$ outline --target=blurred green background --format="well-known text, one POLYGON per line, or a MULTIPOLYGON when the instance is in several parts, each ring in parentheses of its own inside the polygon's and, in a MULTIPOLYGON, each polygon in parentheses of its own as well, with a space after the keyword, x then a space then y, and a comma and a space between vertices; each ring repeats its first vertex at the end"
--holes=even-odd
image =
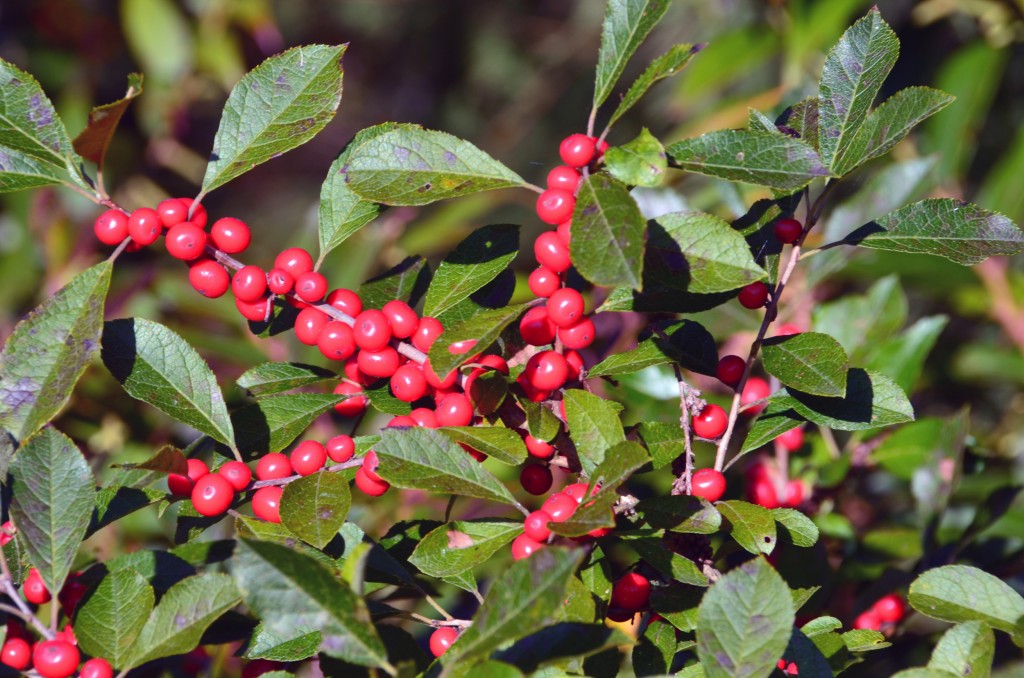
MULTIPOLYGON (((185 0, 36 0, 0 3, 0 56, 36 75, 75 136, 92 106, 122 97, 129 72, 145 73, 144 93, 128 111, 108 155, 105 182, 115 201, 128 208, 151 206, 166 197, 196 194, 227 93, 244 72, 283 48, 312 42, 351 43, 345 58, 345 92, 337 117, 315 141, 257 168, 205 199, 212 218, 233 215, 250 223, 255 241, 244 261, 266 266, 283 246, 315 247, 319 188, 333 158, 359 129, 385 121, 414 122, 468 139, 538 185, 556 162, 559 139, 584 127, 589 109, 603 4, 597 0, 185 0)), ((904 202, 932 195, 964 197, 1024 223, 1024 0, 882 0, 876 4, 900 37, 903 52, 881 96, 911 85, 933 85, 959 98, 888 156, 873 162, 840 189, 824 231, 838 237, 880 211, 897 194, 904 202)), ((842 295, 863 292, 885 275, 898 275, 909 301, 909 321, 941 313, 950 317, 912 395, 919 416, 949 417, 969 405, 975 451, 999 457, 1019 480, 1024 436, 1024 283, 1019 261, 996 260, 968 270, 940 259, 843 248, 812 258, 787 294, 783 319, 808 328, 816 308, 842 295)), ((825 50, 873 3, 868 0, 675 0, 669 14, 626 71, 619 93, 649 60, 676 42, 709 43, 683 74, 660 85, 611 133, 612 145, 628 142, 644 125, 666 143, 713 129, 744 126, 750 106, 774 116, 815 90, 825 50)), ((141 315, 170 325, 201 350, 236 403, 243 394, 227 387, 239 373, 263 360, 324 361, 286 334, 267 340, 251 336, 228 299, 206 300, 189 288, 182 264, 153 249, 120 259, 108 303, 108 318, 141 315)), ((19 317, 81 270, 107 255, 91 236, 97 207, 69 191, 47 189, 0 196, 0 337, 7 337, 19 317)), ((533 193, 503 191, 420 208, 392 209, 329 256, 323 269, 333 285, 353 287, 415 253, 437 261, 471 230, 488 223, 522 223, 524 253, 516 264, 523 279, 530 269, 530 242, 543 229, 533 214, 533 193)), ((92 367, 58 425, 95 456, 97 465, 146 457, 164 441, 188 444, 191 433, 128 397, 101 366, 92 367)), ((761 194, 746 186, 678 173, 649 198, 736 218, 761 194)), ((676 395, 656 371, 623 383, 620 393, 632 403, 627 420, 677 417, 676 395)), ((758 317, 728 304, 699 318, 729 348, 755 329, 758 317)), ((603 349, 627 347, 642 323, 625 313, 599 318, 603 349)), ((119 536, 92 545, 100 558, 124 548, 119 536)), ((138 516, 137 535, 149 535, 156 517, 138 516)), ((725 396, 718 385, 697 379, 712 400, 725 396)), ((335 424, 323 418, 314 434, 329 432, 335 424)))

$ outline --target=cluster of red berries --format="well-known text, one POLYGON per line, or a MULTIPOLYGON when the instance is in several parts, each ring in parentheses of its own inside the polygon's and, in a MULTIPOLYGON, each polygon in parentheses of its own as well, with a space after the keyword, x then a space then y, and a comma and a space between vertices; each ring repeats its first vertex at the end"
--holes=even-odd
POLYGON ((614 583, 607 615, 609 619, 620 622, 632 619, 636 613, 645 609, 649 603, 651 588, 650 581, 642 575, 636 572, 629 572, 614 583))
POLYGON ((784 496, 779 496, 776 473, 774 468, 765 463, 757 462, 748 467, 746 473, 747 482, 746 487, 749 501, 768 509, 781 508, 796 508, 803 503, 805 496, 805 486, 803 481, 795 478, 788 480, 784 485, 784 496))
POLYGON ((795 662, 789 662, 784 659, 778 659, 777 668, 786 675, 799 675, 798 666, 795 662))
MULTIPOLYGON (((111 678, 113 674, 112 666, 105 659, 99 658, 90 659, 80 665, 81 657, 77 647, 77 640, 70 624, 56 633, 53 639, 35 642, 31 634, 11 616, 7 624, 6 638, 0 650, 0 663, 19 671, 26 671, 31 667, 43 678, 67 678, 79 670, 79 678, 111 678)), ((79 573, 74 573, 67 581, 57 597, 67 617, 71 618, 87 587, 81 582, 79 573)), ((51 601, 52 597, 38 571, 31 568, 22 587, 22 594, 27 602, 33 605, 41 605, 51 601)))
MULTIPOLYGON (((587 496, 588 482, 570 484, 560 491, 549 496, 538 510, 533 511, 527 515, 524 521, 523 532, 514 539, 511 545, 512 559, 519 560, 527 558, 545 547, 552 534, 548 524, 566 522, 575 512, 587 496)), ((528 465, 526 469, 541 469, 547 473, 546 484, 540 491, 533 491, 540 489, 541 485, 528 485, 531 481, 521 478, 525 488, 533 494, 542 494, 551 488, 550 471, 545 467, 538 465, 528 465)), ((610 528, 599 528, 588 533, 587 538, 597 538, 605 536, 610 532, 610 528)), ((600 487, 595 487, 590 494, 596 493, 600 487)))
POLYGON ((884 596, 875 601, 869 609, 863 612, 855 619, 853 628, 880 631, 886 627, 890 627, 902 620, 906 613, 906 605, 903 599, 897 594, 893 593, 884 596))

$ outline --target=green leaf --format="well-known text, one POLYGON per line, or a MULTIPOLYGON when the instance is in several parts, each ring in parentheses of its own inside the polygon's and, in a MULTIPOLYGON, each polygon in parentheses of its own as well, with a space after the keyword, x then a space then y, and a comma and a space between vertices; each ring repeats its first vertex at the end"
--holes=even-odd
POLYGON ((129 318, 104 323, 102 357, 108 369, 130 395, 157 408, 166 414, 225 444, 232 445, 234 441, 234 429, 215 376, 203 359, 182 337, 163 325, 143 318, 129 318))
POLYGON ((609 96, 629 60, 664 15, 670 4, 669 0, 609 0, 606 6, 604 21, 602 25, 601 44, 596 71, 593 108, 597 109, 609 96))
POLYGON ((79 274, 57 293, 46 300, 17 325, 7 340, 0 355, 0 402, 4 403, 0 420, 0 426, 20 441, 30 436, 58 414, 68 400, 76 383, 99 349, 104 303, 113 269, 109 262, 103 262, 79 274))
POLYGON ((114 485, 99 489, 95 498, 95 513, 85 536, 90 536, 106 526, 124 517, 153 504, 166 502, 167 496, 165 492, 161 490, 114 485))
POLYGON ((775 570, 762 558, 755 558, 730 571, 708 590, 699 607, 697 630, 697 652, 708 678, 735 678, 743 676, 768 676, 788 645, 795 616, 789 588, 775 570))
POLYGON ((634 674, 638 676, 668 675, 677 649, 676 629, 671 625, 663 620, 649 622, 637 645, 633 650, 631 657, 634 674))
POLYGON ((496 278, 515 259, 519 249, 519 226, 502 224, 483 227, 470 234, 445 258, 436 271, 426 295, 423 315, 437 317, 474 293, 496 278))
POLYGON ((819 106, 817 97, 808 97, 787 109, 776 121, 776 127, 781 126, 793 131, 804 142, 816 150, 819 150, 819 106))
POLYGON ((890 377, 905 391, 912 392, 920 376, 924 363, 948 321, 948 316, 938 315, 920 319, 898 336, 886 340, 877 345, 865 367, 890 377))
POLYGON ((482 520, 454 521, 443 525, 428 533, 416 547, 408 562, 424 573, 433 577, 453 576, 468 571, 483 563, 522 532, 523 526, 521 521, 499 520, 482 520))
POLYGON ((653 336, 640 342, 635 349, 610 355, 587 372, 588 377, 629 374, 654 366, 673 363, 677 363, 683 368, 703 374, 711 375, 715 373, 718 361, 717 348, 713 336, 700 324, 691 320, 684 320, 663 327, 660 333, 656 332, 653 336))
POLYGON ((660 269, 670 273, 658 277, 660 282, 673 289, 702 294, 730 291, 766 277, 766 272, 756 264, 744 237, 727 222, 715 216, 700 212, 679 212, 660 215, 656 222, 664 231, 652 228, 650 249, 652 256, 660 257, 660 269))
POLYGON ((400 400, 391 393, 388 380, 378 380, 375 384, 364 388, 363 393, 369 401, 371 406, 380 412, 393 415, 407 415, 412 411, 412 407, 410 403, 400 400))
POLYGON ((351 149, 356 148, 370 138, 391 129, 394 125, 381 125, 358 132, 348 146, 333 162, 321 187, 318 220, 319 262, 323 260, 329 252, 342 244, 345 240, 371 222, 378 216, 380 209, 376 203, 359 197, 348 187, 346 175, 344 171, 349 159, 351 149))
POLYGON ((582 552, 555 547, 549 547, 533 554, 530 558, 515 562, 494 581, 483 603, 474 616, 473 625, 467 628, 440 660, 444 665, 451 666, 488 657, 493 650, 506 643, 523 637, 545 625, 550 621, 562 604, 569 581, 582 558, 582 552))
POLYGON ((654 470, 665 467, 685 452, 685 441, 683 432, 679 425, 660 422, 641 422, 635 429, 641 443, 647 448, 652 460, 652 466, 654 470))
POLYGON ((609 648, 630 645, 634 642, 632 638, 617 630, 602 625, 574 622, 565 622, 538 630, 495 655, 499 659, 511 663, 532 674, 543 665, 551 665, 559 659, 586 656, 609 648))
POLYGON ((704 45, 679 44, 673 46, 664 54, 651 62, 645 71, 637 78, 623 97, 609 120, 608 127, 612 126, 645 95, 652 85, 661 80, 672 76, 680 72, 699 51, 703 49, 704 45))
POLYGON ((775 517, 768 510, 758 505, 736 500, 718 501, 715 506, 724 518, 729 521, 731 528, 731 536, 740 546, 749 552, 755 554, 763 553, 767 555, 773 551, 777 542, 775 517))
POLYGON ((644 243, 646 222, 626 186, 608 174, 598 173, 587 177, 579 187, 572 222, 573 235, 570 246, 572 262, 582 276, 596 285, 615 286, 623 285, 637 289, 641 288, 644 243))
POLYGON ((239 386, 255 396, 263 396, 281 393, 303 386, 312 384, 336 377, 334 372, 315 366, 300 363, 278 362, 265 362, 249 369, 240 376, 236 381, 239 386))
POLYGON ((281 522, 293 532, 307 542, 317 548, 322 549, 336 536, 339 529, 345 522, 351 503, 351 496, 348 482, 342 474, 323 471, 301 478, 286 485, 280 506, 281 522))
POLYGON ((917 469, 927 464, 934 451, 942 447, 945 422, 937 418, 923 418, 898 429, 882 441, 880 445, 872 451, 870 460, 899 478, 910 481, 917 469))
POLYGON ((827 55, 820 82, 819 113, 821 157, 827 167, 835 168, 848 150, 866 118, 870 107, 897 58, 899 50, 898 38, 875 8, 849 28, 827 55))
POLYGON ((779 406, 793 409, 801 416, 817 424, 837 430, 862 430, 881 427, 914 420, 913 408, 904 392, 896 383, 886 376, 852 367, 848 372, 846 394, 841 398, 820 397, 790 389, 787 397, 779 397, 779 406))
POLYGON ((28 187, 72 181, 85 190, 92 190, 81 177, 78 168, 81 160, 75 153, 63 123, 37 81, 33 76, 0 58, 0 191, 15 190, 28 187))
POLYGON ((786 508, 777 508, 769 510, 771 515, 780 527, 779 537, 797 546, 804 547, 811 547, 816 543, 819 537, 819 530, 812 520, 798 510, 786 508))
POLYGON ((502 483, 455 443, 437 431, 419 428, 404 429, 388 428, 382 432, 381 442, 374 446, 380 461, 378 472, 380 476, 395 486, 408 489, 419 489, 440 493, 475 497, 507 504, 515 504, 516 500, 502 483))
POLYGON ((854 361, 866 352, 866 348, 876 346, 882 341, 894 335, 904 324, 908 311, 908 302, 898 279, 894 274, 878 279, 864 295, 850 295, 819 306, 813 312, 813 326, 815 330, 837 339, 854 361))
POLYGON ((943 257, 960 265, 974 265, 992 256, 1015 254, 1024 250, 1024 234, 1013 221, 1001 214, 987 210, 973 204, 950 198, 933 198, 910 204, 889 213, 851 233, 844 242, 870 248, 896 252, 927 254, 943 257))
POLYGON ((517 319, 528 307, 528 303, 481 311, 470 318, 446 330, 442 336, 432 347, 429 353, 430 363, 436 374, 442 377, 450 373, 454 369, 471 358, 478 352, 490 346, 499 336, 504 329, 517 319), (476 340, 475 350, 462 354, 454 354, 448 349, 452 343, 476 340))
POLYGON ((810 332, 766 339, 763 344, 762 355, 765 370, 780 380, 785 386, 818 396, 840 397, 845 394, 847 383, 848 359, 846 353, 838 341, 826 334, 810 332))
POLYGON ((173 586, 163 595, 139 633, 130 665, 137 666, 155 659, 186 653, 196 648, 203 634, 212 623, 241 601, 232 576, 220 573, 205 573, 186 578, 173 586))
POLYGON ((184 475, 188 474, 187 461, 184 453, 179 449, 171 445, 164 445, 150 458, 140 463, 112 464, 110 468, 120 468, 128 470, 149 470, 164 474, 174 473, 184 475))
POLYGON ((742 130, 719 130, 672 144, 667 151, 675 166, 685 170, 735 181, 740 181, 787 191, 796 191, 815 179, 829 176, 829 172, 813 148, 799 140, 773 132, 742 130))
POLYGON ((633 548, 644 562, 671 579, 682 584, 693 586, 704 587, 708 586, 708 580, 699 567, 693 561, 667 549, 660 539, 639 539, 630 541, 629 545, 633 548))
POLYGON ((780 435, 802 424, 806 420, 799 416, 791 406, 788 397, 779 398, 771 397, 767 402, 767 406, 757 417, 746 436, 740 454, 742 455, 759 448, 771 442, 780 435))
POLYGON ((690 632, 697 628, 698 607, 706 591, 705 588, 677 585, 673 584, 669 586, 652 589, 650 601, 652 609, 681 631, 690 632))
POLYGON ((135 649, 135 642, 155 605, 154 591, 145 578, 133 569, 127 568, 108 573, 84 599, 77 611, 74 620, 74 629, 80 648, 89 655, 102 657, 110 661, 114 667, 123 668, 127 666, 135 649))
POLYGON ((519 402, 526 414, 528 433, 539 440, 549 442, 555 438, 561 429, 562 422, 544 405, 525 399, 519 402))
POLYGON ((478 425, 462 427, 442 427, 437 430, 456 442, 465 444, 503 463, 515 466, 523 463, 526 459, 528 454, 522 438, 512 430, 501 426, 482 426, 478 425))
POLYGON ((45 428, 24 442, 11 464, 7 483, 11 492, 10 515, 18 530, 18 539, 31 564, 37 568, 49 591, 60 591, 88 528, 94 506, 95 484, 86 460, 75 444, 65 435, 53 428, 45 428))
POLYGON ((418 256, 410 256, 387 271, 363 283, 357 291, 366 308, 381 308, 389 301, 396 299, 405 301, 412 306, 416 306, 428 287, 431 277, 431 270, 426 260, 418 256))
POLYGON ((324 635, 320 650, 330 656, 363 666, 379 666, 390 672, 395 671, 387 661, 385 649, 372 624, 365 602, 355 595, 349 587, 338 582, 333 574, 310 557, 278 544, 240 539, 233 560, 233 572, 245 603, 271 632, 287 638, 318 630, 324 635))
POLYGON ((747 129, 754 131, 761 131, 781 134, 772 120, 766 115, 760 111, 754 108, 748 108, 748 124, 747 129))
POLYGON ((563 399, 568 429, 575 445, 585 472, 589 474, 604 461, 607 450, 626 439, 619 416, 622 405, 580 389, 565 390, 563 399))
POLYGON ((261 623, 256 628, 244 656, 248 659, 266 659, 279 662, 290 662, 299 661, 312 657, 317 653, 322 641, 322 636, 319 630, 286 637, 278 635, 269 630, 261 623))
POLYGON ((319 416, 343 400, 343 396, 331 394, 298 393, 263 397, 255 403, 232 413, 231 420, 237 433, 236 441, 239 451, 260 453, 281 451, 299 436, 319 416))
POLYGON ((133 100, 142 93, 143 74, 131 72, 128 76, 128 86, 125 95, 116 101, 93 108, 89 113, 87 125, 73 141, 73 148, 80 156, 102 167, 104 158, 121 118, 133 100))
POLYGON ((842 154, 833 164, 835 174, 842 176, 867 161, 887 153, 916 126, 954 101, 955 97, 944 92, 926 87, 910 87, 899 91, 870 113, 842 154))
POLYGON ((421 205, 487 190, 524 185, 523 179, 499 162, 468 142, 443 132, 428 130, 413 124, 389 124, 389 129, 379 133, 369 132, 363 144, 350 145, 348 165, 342 169, 350 189, 362 199, 390 205, 421 205))
POLYGON ((944 634, 934 649, 928 664, 929 669, 946 671, 957 676, 970 676, 974 678, 986 678, 990 675, 995 652, 995 638, 991 627, 977 621, 972 621, 955 625, 944 634))
POLYGON ((232 90, 225 105, 203 181, 201 196, 241 175, 255 166, 305 143, 322 130, 334 116, 342 95, 342 58, 348 45, 309 45, 291 49, 269 58, 244 76, 232 90))
POLYGON ((722 516, 716 506, 698 498, 686 495, 672 495, 641 500, 636 509, 649 524, 655 527, 682 533, 716 534, 721 526, 722 516))
POLYGON ((606 151, 604 158, 607 169, 614 178, 629 186, 643 186, 654 187, 660 185, 667 168, 667 160, 663 144, 646 129, 642 128, 640 133, 636 138, 624 145, 610 148, 606 151))
POLYGON ((1006 583, 993 575, 974 567, 961 565, 948 565, 926 571, 911 584, 908 599, 914 609, 929 617, 955 623, 974 621, 980 621, 994 628, 1013 634, 1015 641, 1019 647, 1024 627, 1024 598, 1006 583))

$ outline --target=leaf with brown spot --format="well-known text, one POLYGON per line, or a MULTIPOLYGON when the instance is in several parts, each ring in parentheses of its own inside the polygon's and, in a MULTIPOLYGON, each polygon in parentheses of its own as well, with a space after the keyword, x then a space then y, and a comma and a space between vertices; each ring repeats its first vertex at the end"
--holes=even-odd
POLYGON ((285 526, 308 543, 321 549, 334 538, 345 521, 351 504, 351 495, 348 482, 341 473, 322 471, 289 483, 285 488, 281 503, 281 520, 285 526))
POLYGON ((452 576, 471 570, 488 559, 522 532, 522 521, 506 520, 470 520, 450 522, 433 530, 425 536, 416 547, 408 562, 425 574, 436 577, 452 576))

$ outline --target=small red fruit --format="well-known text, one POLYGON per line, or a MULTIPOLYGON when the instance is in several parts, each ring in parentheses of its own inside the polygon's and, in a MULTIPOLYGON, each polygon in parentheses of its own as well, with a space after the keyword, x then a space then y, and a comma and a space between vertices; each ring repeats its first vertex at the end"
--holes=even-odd
POLYGON ((425 395, 428 387, 426 379, 420 366, 413 363, 408 363, 397 368, 391 377, 390 384, 392 394, 398 399, 404 402, 414 402, 425 395))
POLYGON ((453 627, 438 627, 431 635, 429 641, 429 645, 431 652, 435 657, 439 657, 445 653, 448 649, 458 638, 458 631, 453 627))
POLYGON ((353 417, 360 415, 365 411, 368 404, 368 400, 362 391, 362 387, 348 382, 340 382, 335 388, 333 393, 348 396, 346 399, 334 406, 335 411, 342 416, 353 417))
POLYGON ((463 393, 452 393, 443 397, 437 405, 436 410, 437 421, 440 426, 467 426, 471 424, 473 419, 473 405, 463 393))
POLYGON ((405 339, 413 335, 418 326, 419 318, 415 311, 406 303, 400 300, 393 300, 385 303, 381 310, 386 317, 391 327, 392 336, 402 339, 405 339))
POLYGON ((630 572, 625 575, 614 584, 610 601, 610 605, 628 611, 636 612, 646 607, 649 600, 651 587, 648 579, 636 572, 630 572))
POLYGON ((559 151, 560 156, 564 163, 570 167, 577 168, 583 167, 587 165, 593 160, 596 149, 595 140, 591 137, 584 134, 577 133, 569 136, 562 140, 560 144, 559 151))
POLYGON ((328 315, 315 308, 309 307, 299 311, 296 319, 294 328, 296 336, 300 342, 308 346, 314 346, 318 344, 320 334, 324 327, 329 321, 328 315))
POLYGON ((539 218, 547 224, 556 225, 572 217, 576 201, 572 192, 558 188, 554 188, 543 191, 536 202, 536 211, 539 218))
POLYGON ((261 481, 278 479, 290 477, 293 473, 289 459, 287 456, 281 453, 267 453, 258 461, 256 469, 256 478, 261 481))
POLYGON ((535 438, 531 435, 527 434, 524 439, 527 450, 530 455, 539 459, 547 459, 552 457, 555 451, 555 447, 549 443, 535 438))
POLYGON ((218 516, 226 512, 234 498, 234 489, 229 481, 221 475, 211 473, 197 480, 192 490, 191 497, 193 506, 197 512, 204 516, 211 517, 218 516))
POLYGON ((128 220, 128 234, 136 244, 146 246, 155 242, 163 231, 163 226, 161 218, 155 210, 148 208, 140 208, 131 213, 128 220))
POLYGON ((906 605, 903 599, 897 594, 889 594, 877 600, 872 607, 872 611, 876 614, 880 621, 887 623, 894 623, 898 622, 904 617, 906 610, 906 605))
POLYGON ((387 346, 392 336, 391 327, 386 316, 381 311, 374 309, 369 309, 360 313, 355 319, 353 330, 355 343, 361 349, 373 351, 380 350, 387 346))
POLYGON ((31 658, 31 648, 29 644, 26 640, 19 638, 10 638, 4 642, 0 654, 0 662, 16 670, 20 671, 26 669, 29 665, 31 658))
POLYGON ((572 266, 569 248, 558 235, 555 231, 547 231, 539 235, 534 243, 534 252, 535 258, 539 264, 558 274, 566 271, 572 266))
POLYGON ((275 268, 268 272, 267 277, 268 288, 273 294, 280 295, 285 295, 293 290, 295 283, 295 279, 291 274, 284 270, 275 268))
POLYGON ((411 342, 415 348, 424 352, 428 352, 433 344, 442 333, 444 329, 442 324, 435 318, 428 316, 420 318, 416 329, 411 338, 411 342))
POLYGON ((198 258, 203 254, 207 241, 207 233, 191 222, 181 222, 168 230, 165 241, 166 251, 173 257, 187 262, 198 258))
POLYGON ((726 355, 720 359, 717 367, 716 374, 717 378, 724 384, 734 387, 738 384, 742 376, 746 363, 740 356, 732 355, 726 355))
POLYGON ((774 226, 774 232, 776 237, 781 243, 788 244, 795 243, 801 236, 803 229, 801 222, 792 217, 779 219, 774 226))
POLYGON ((566 381, 568 374, 568 366, 564 357, 558 352, 551 350, 547 350, 535 354, 529 359, 523 373, 534 388, 551 391, 560 388, 566 381))
POLYGON ((547 188, 552 189, 556 188, 566 190, 574 194, 582 180, 582 174, 577 170, 567 165, 561 165, 555 167, 550 170, 547 176, 547 188))
POLYGON ((104 658, 94 658, 85 662, 82 666, 79 673, 79 678, 112 678, 113 672, 111 665, 104 658))
POLYGON ((554 341, 556 334, 556 326, 549 320, 546 308, 539 306, 528 310, 521 319, 519 326, 520 334, 525 342, 533 346, 542 346, 550 344, 554 341))
POLYGON ((702 468, 693 473, 691 480, 692 495, 698 497, 705 499, 710 502, 716 502, 722 497, 726 489, 726 481, 724 475, 720 472, 711 468, 702 468))
POLYGON ((517 536, 513 541, 511 547, 512 556, 514 560, 522 560, 529 557, 545 547, 544 543, 538 541, 531 538, 524 533, 517 536))
POLYGON ((50 601, 51 597, 39 572, 36 568, 31 568, 23 585, 23 595, 28 602, 36 605, 40 605, 50 601))
POLYGON ((772 509, 781 507, 773 480, 766 476, 755 478, 750 480, 748 487, 748 494, 751 501, 765 508, 772 509))
POLYGON ((316 343, 322 354, 330 360, 345 360, 352 356, 356 350, 355 338, 352 328, 344 322, 338 321, 329 321, 323 325, 318 335, 316 343))
POLYGON ((332 461, 336 463, 343 463, 351 459, 354 455, 355 447, 353 439, 347 435, 338 435, 331 438, 326 445, 327 454, 332 461))
POLYGON ((738 296, 738 299, 741 305, 749 309, 755 309, 763 307, 767 302, 769 291, 768 285, 761 281, 757 281, 749 284, 741 289, 738 296))
POLYGON ((297 280, 303 274, 313 270, 313 260, 311 255, 305 249, 299 248, 290 248, 281 252, 275 259, 273 268, 278 268, 286 271, 290 274, 297 280))
POLYGON ((377 351, 363 350, 358 353, 357 360, 357 366, 362 373, 368 376, 378 378, 390 378, 399 367, 400 360, 397 352, 390 346, 386 346, 377 351))
POLYGON ((596 329, 593 322, 590 318, 584 318, 579 322, 569 327, 558 329, 557 333, 558 337, 566 348, 576 350, 580 350, 586 348, 592 344, 596 336, 596 329))
POLYGON ((36 644, 32 652, 33 668, 44 678, 67 678, 73 674, 78 667, 80 656, 76 647, 64 640, 46 640, 36 644))
POLYGON ((119 244, 129 235, 129 231, 128 227, 129 217, 124 213, 119 210, 112 209, 106 211, 99 216, 94 223, 94 233, 97 239, 102 243, 108 245, 115 246, 119 244))
POLYGON ((797 479, 787 481, 785 498, 783 505, 788 508, 796 508, 804 501, 804 483, 797 479))
POLYGON ((723 408, 715 404, 708 404, 697 416, 693 418, 693 428, 694 432, 698 437, 711 440, 719 438, 726 430, 728 423, 728 416, 723 408))
POLYGON ((367 495, 375 497, 383 495, 390 487, 390 484, 383 480, 374 480, 367 475, 364 467, 360 467, 356 472, 354 480, 357 488, 367 495))
POLYGON ((162 201, 158 205, 156 210, 160 217, 162 223, 165 228, 170 228, 187 220, 188 207, 180 199, 173 198, 162 201))
POLYGON ((775 439, 783 448, 791 452, 799 450, 803 446, 804 440, 804 432, 802 427, 798 426, 777 436, 775 439))
POLYGON ((437 428, 439 425, 434 411, 425 407, 413 409, 409 415, 418 426, 431 429, 437 428))
POLYGON ((881 629, 882 621, 876 612, 871 609, 860 614, 855 620, 853 626, 854 629, 860 629, 873 630, 877 631, 881 629))
POLYGON ((233 460, 224 463, 218 468, 217 473, 227 479, 236 492, 240 492, 247 488, 252 479, 252 471, 245 463, 233 460))
POLYGON ((182 496, 191 494, 195 481, 209 473, 209 469, 205 463, 199 459, 187 459, 187 475, 173 474, 168 474, 168 486, 169 490, 172 494, 182 496))
POLYGON ((296 296, 304 302, 313 303, 320 301, 326 295, 328 284, 326 279, 321 273, 310 271, 297 276, 295 279, 294 287, 296 296))
POLYGON ((269 318, 272 305, 271 296, 264 296, 252 302, 247 302, 236 298, 235 301, 236 308, 243 317, 250 321, 257 322, 264 322, 269 318))
POLYGON ((571 288, 562 288, 555 291, 548 299, 547 305, 548 317, 558 328, 568 328, 576 324, 583 318, 584 310, 584 300, 579 292, 571 288))
MULTIPOLYGON (((768 398, 771 394, 771 387, 767 381, 758 377, 750 377, 744 386, 741 396, 741 405, 747 406, 752 403, 768 398)), ((753 415, 759 413, 765 408, 765 404, 761 403, 752 407, 745 408, 744 412, 753 415)))
POLYGON ((208 213, 204 205, 200 203, 193 208, 194 198, 185 197, 177 198, 185 207, 186 211, 192 209, 192 216, 185 219, 195 224, 200 228, 205 229, 208 221, 208 213))
POLYGON ((210 238, 215 248, 229 254, 238 254, 247 249, 251 241, 251 233, 249 227, 241 220, 231 217, 225 217, 215 221, 210 230, 210 238))
POLYGON ((537 496, 544 494, 550 489, 553 481, 551 472, 547 466, 536 464, 525 465, 520 474, 520 482, 524 490, 530 494, 537 496))
POLYGON ((530 513, 526 518, 524 522, 524 534, 529 538, 539 542, 543 542, 550 536, 551 531, 548 527, 548 523, 553 519, 546 511, 538 510, 530 513))
POLYGON ((547 298, 559 290, 561 284, 561 280, 559 275, 553 271, 541 265, 531 273, 528 279, 528 287, 534 295, 540 298, 547 298))
POLYGON ((550 496, 542 505, 541 509, 549 514, 551 518, 551 522, 559 523, 564 522, 570 518, 580 505, 577 499, 570 495, 563 492, 559 492, 550 496))
POLYGON ((260 267, 253 265, 245 265, 232 276, 231 287, 236 298, 241 301, 251 303, 263 297, 267 290, 267 275, 260 267))
POLYGON ((294 472, 302 476, 308 476, 322 469, 327 459, 327 452, 325 447, 319 442, 312 440, 306 440, 299 444, 290 454, 289 461, 294 472))
POLYGON ((363 307, 362 301, 358 295, 350 289, 340 288, 332 291, 326 296, 326 302, 330 305, 353 318, 363 311, 363 307))
POLYGON ((230 285, 231 277, 221 264, 214 260, 203 258, 192 263, 189 268, 189 282, 199 293, 208 298, 217 298, 225 294, 230 285))
POLYGON ((280 503, 284 489, 280 486, 266 486, 259 489, 253 494, 252 501, 252 510, 257 517, 268 522, 280 523, 280 503))

